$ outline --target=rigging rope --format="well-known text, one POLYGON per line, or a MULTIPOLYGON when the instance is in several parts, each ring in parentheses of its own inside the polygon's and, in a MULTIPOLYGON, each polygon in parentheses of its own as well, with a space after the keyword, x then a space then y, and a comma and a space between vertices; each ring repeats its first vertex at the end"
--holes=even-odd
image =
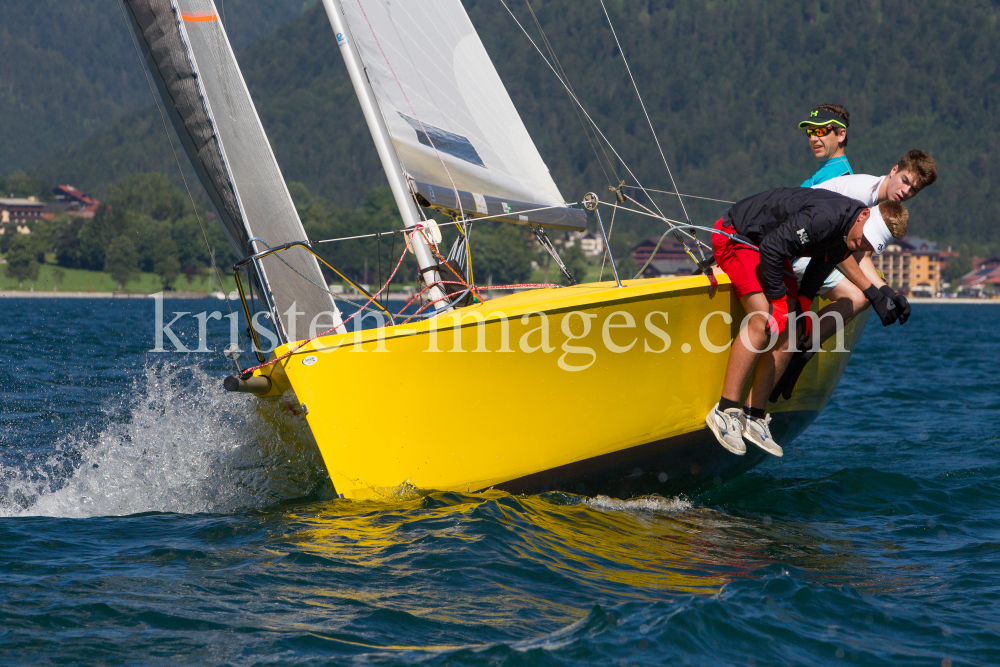
MULTIPOLYGON (((304 341, 281 356, 244 370, 243 373, 245 375, 254 371, 273 365, 286 358, 313 341, 334 331, 342 326, 344 326, 360 313, 364 311, 386 289, 400 268, 406 256, 406 249, 401 254, 400 258, 384 286, 377 292, 369 298, 367 302, 345 320, 331 328, 304 341)), ((406 236, 407 251, 410 246, 410 236, 406 236)))
MULTIPOLYGON (((678 221, 673 221, 661 215, 655 213, 636 199, 629 197, 628 200, 639 206, 644 210, 646 215, 659 219, 667 223, 670 228, 667 232, 675 231, 675 237, 679 234, 686 236, 701 246, 708 248, 709 246, 695 236, 685 231, 677 229, 670 223, 685 224, 678 221)), ((622 210, 638 212, 621 206, 622 210)))
MULTIPOLYGON (((622 47, 606 7, 603 0, 600 0, 602 7, 624 63, 654 139, 675 192, 678 193, 678 199, 687 224, 691 226, 691 219, 675 181, 661 145, 657 136, 622 47)), ((679 233, 675 231, 674 236, 684 247, 685 252, 699 267, 707 276, 713 289, 717 284, 706 260, 705 255, 700 246, 697 246, 701 261, 697 259, 679 233)), ((660 214, 663 213, 647 190, 643 187, 643 191, 660 214)))
MULTIPOLYGON (((660 190, 650 188, 646 188, 647 192, 653 192, 670 195, 675 195, 682 197, 697 199, 722 203, 732 204, 736 203, 735 201, 725 200, 707 197, 660 190)), ((636 186, 627 185, 623 186, 634 189, 641 189, 636 186)))
MULTIPOLYGON (((344 326, 362 312, 386 290, 400 268, 405 258, 410 245, 410 235, 405 236, 408 249, 403 251, 398 262, 383 287, 373 295, 352 314, 340 324, 309 338, 280 356, 244 370, 244 376, 257 370, 271 366, 287 358, 310 343, 335 331, 339 326, 344 326)), ((547 283, 529 283, 493 287, 493 289, 544 288, 557 288, 561 286, 547 283)), ((404 305, 403 310, 410 306, 414 301, 430 288, 439 284, 466 284, 450 281, 437 281, 427 286, 404 305)), ((454 295, 447 295, 423 305, 419 310, 400 324, 404 324, 410 321, 428 307, 441 300, 448 298, 454 295)), ((419 226, 413 233, 420 231, 419 226)), ((460 292, 459 298, 465 294, 460 292)))
POLYGON ((674 231, 682 231, 689 229, 704 231, 725 236, 739 243, 759 251, 757 246, 740 238, 739 235, 729 234, 713 228, 691 224, 681 223, 683 222, 662 218, 654 213, 647 213, 608 202, 600 201, 600 204, 617 208, 637 214, 659 219, 674 225, 671 229, 668 229, 666 233, 674 231))
MULTIPOLYGON (((443 266, 449 269, 452 274, 470 291, 478 298, 480 302, 485 302, 479 293, 475 286, 469 284, 448 265, 447 261, 440 253, 436 246, 431 244, 424 233, 423 226, 418 224, 416 228, 432 250, 434 254, 439 260, 439 266, 443 266)), ((451 295, 446 295, 440 299, 436 299, 435 302, 439 301, 451 295)))
MULTIPOLYGON (((545 46, 563 79, 565 80, 568 91, 572 93, 570 100, 572 104, 575 93, 568 77, 546 35, 531 5, 530 0, 525 0, 525 3, 545 46)), ((591 138, 591 130, 584 121, 576 105, 571 105, 586 134, 588 141, 610 186, 612 182, 591 138)), ((608 155, 602 143, 601 147, 608 164, 615 176, 615 182, 620 182, 614 163, 608 155)))
MULTIPOLYGON (((278 253, 274 253, 274 257, 283 263, 291 270, 306 281, 332 297, 354 305, 354 303, 344 297, 333 292, 326 286, 321 285, 302 273, 288 262, 278 253)), ((361 291, 365 291, 330 264, 323 260, 324 264, 353 287, 361 291)), ((274 247, 270 245, 262 239, 258 237, 251 237, 248 241, 256 241, 264 245, 267 250, 272 250, 274 247)), ((378 308, 387 314, 392 319, 391 314, 377 302, 378 308)))
POLYGON ((621 156, 587 111, 573 91, 559 74, 549 60, 528 33, 524 27, 510 9, 504 0, 499 0, 539 54, 560 83, 568 93, 573 101, 591 124, 595 131, 613 152, 615 156, 638 185, 638 187, 643 188, 641 182, 621 156))
MULTIPOLYGON (((508 6, 505 0, 500 0, 501 3, 555 76, 593 127, 596 133, 608 146, 637 185, 649 198, 655 208, 660 212, 660 216, 654 215, 650 217, 657 217, 672 227, 676 225, 672 222, 660 210, 654 199, 646 190, 639 179, 624 160, 607 137, 587 111, 573 91, 558 73, 555 68, 508 6)), ((702 263, 697 260, 689 250, 689 255, 700 267, 702 263)))
MULTIPOLYGON (((644 103, 622 47, 619 40, 609 14, 603 0, 599 0, 618 48, 641 106, 654 139, 675 191, 678 191, 674 178, 644 103)), ((678 200, 687 223, 691 225, 691 221, 682 198, 678 196, 678 200)))
MULTIPOLYGON (((322 240, 310 241, 310 244, 327 243, 372 238, 379 234, 397 234, 401 233, 405 234, 414 230, 410 229, 403 229, 344 237, 340 237, 322 240)), ((578 205, 579 201, 558 206, 541 207, 522 211, 517 211, 518 214, 522 214, 555 209, 562 209, 578 205)), ((472 219, 476 222, 499 219, 510 219, 512 214, 506 213, 497 215, 476 217, 472 219)), ((440 227, 463 224, 461 220, 455 220, 448 222, 437 222, 436 224, 440 227)))

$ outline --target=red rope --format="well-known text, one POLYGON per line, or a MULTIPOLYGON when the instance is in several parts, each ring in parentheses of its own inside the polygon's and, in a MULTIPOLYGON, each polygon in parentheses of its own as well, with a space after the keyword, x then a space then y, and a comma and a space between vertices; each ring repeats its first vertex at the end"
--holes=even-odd
POLYGON ((523 284, 499 285, 488 286, 482 289, 491 290, 500 290, 523 289, 548 288, 557 288, 562 286, 557 284, 545 283, 527 283, 523 284))
MULTIPOLYGON (((549 283, 526 283, 524 284, 516 284, 492 286, 487 288, 488 290, 505 289, 526 289, 549 288, 557 288, 562 286, 549 283)), ((465 284, 452 281, 436 281, 419 292, 412 298, 401 308, 400 312, 404 311, 408 307, 430 287, 441 284, 462 285, 465 284)), ((422 305, 418 310, 400 324, 405 324, 411 321, 415 317, 419 315, 429 306, 437 302, 455 294, 450 294, 422 305)))
MULTIPOLYGON (((338 328, 345 325, 360 313, 387 289, 392 280, 400 268, 406 256, 406 249, 401 254, 400 258, 397 264, 387 280, 380 290, 371 296, 369 300, 364 304, 353 314, 339 324, 323 332, 304 341, 294 348, 290 349, 284 354, 271 360, 253 367, 244 370, 243 373, 249 373, 274 364, 290 356, 297 351, 313 341, 334 331, 338 328)), ((404 234, 408 251, 410 248, 410 235, 404 234)))
MULTIPOLYGON (((485 301, 479 293, 477 287, 464 281, 460 275, 452 269, 445 258, 440 253, 435 245, 430 243, 422 229, 423 225, 419 224, 415 226, 421 234, 428 246, 439 260, 439 269, 441 265, 449 270, 462 285, 476 296, 480 302, 485 301)), ((444 297, 434 300, 434 304, 444 298, 444 297)), ((440 269, 438 273, 443 273, 440 269)))

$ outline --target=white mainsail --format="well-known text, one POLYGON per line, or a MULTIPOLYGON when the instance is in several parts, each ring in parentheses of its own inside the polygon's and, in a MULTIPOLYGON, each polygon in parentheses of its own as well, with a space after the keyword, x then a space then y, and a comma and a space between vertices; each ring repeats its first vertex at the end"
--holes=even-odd
MULTIPOLYGON (((230 243, 241 257, 247 255, 249 242, 255 250, 308 240, 244 81, 213 0, 124 0, 131 26, 159 88, 164 103, 187 152, 218 213, 230 243)), ((291 309, 304 317, 302 329, 318 317, 321 324, 340 324, 340 314, 326 288, 316 257, 297 246, 260 260, 261 278, 278 320, 291 309)), ((283 324, 280 333, 288 337, 303 338, 291 331, 295 323, 283 324)))
POLYGON ((481 215, 510 215, 511 222, 529 222, 576 229, 585 227, 585 214, 567 206, 522 121, 460 0, 326 0, 325 5, 338 5, 347 24, 347 34, 337 34, 338 41, 353 39, 400 165, 424 204, 481 215), (520 212, 540 207, 562 207, 560 211, 524 215, 520 212))

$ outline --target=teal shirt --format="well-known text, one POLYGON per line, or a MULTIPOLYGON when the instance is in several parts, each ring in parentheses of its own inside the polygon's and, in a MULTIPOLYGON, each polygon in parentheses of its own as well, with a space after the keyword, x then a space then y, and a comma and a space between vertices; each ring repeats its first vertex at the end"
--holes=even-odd
POLYGON ((820 167, 811 177, 802 183, 801 187, 811 187, 840 176, 847 175, 853 175, 854 173, 846 156, 842 156, 821 162, 820 167))

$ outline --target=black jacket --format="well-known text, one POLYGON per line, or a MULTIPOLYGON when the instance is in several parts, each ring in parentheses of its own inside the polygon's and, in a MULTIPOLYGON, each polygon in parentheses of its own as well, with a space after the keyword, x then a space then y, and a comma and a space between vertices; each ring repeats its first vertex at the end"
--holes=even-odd
POLYGON ((799 293, 813 299, 832 269, 850 254, 844 239, 856 220, 858 215, 866 206, 860 202, 829 190, 794 187, 769 190, 739 201, 725 213, 725 221, 739 233, 759 247, 764 295, 771 300, 779 299, 787 293, 782 278, 784 260, 799 257, 813 257, 801 284, 799 293))

